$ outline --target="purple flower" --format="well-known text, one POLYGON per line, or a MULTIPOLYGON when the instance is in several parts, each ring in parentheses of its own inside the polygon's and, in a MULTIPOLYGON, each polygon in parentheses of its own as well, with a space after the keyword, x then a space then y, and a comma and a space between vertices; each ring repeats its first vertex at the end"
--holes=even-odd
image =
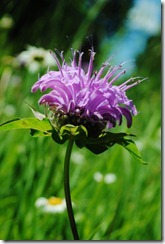
POLYGON ((125 75, 126 70, 122 68, 122 64, 114 67, 110 66, 108 62, 104 63, 98 72, 93 72, 93 64, 95 52, 91 50, 90 53, 90 59, 86 73, 82 67, 82 61, 83 53, 75 50, 73 53, 73 58, 70 64, 67 64, 63 56, 63 51, 60 55, 62 62, 60 62, 55 54, 53 54, 59 70, 57 71, 50 71, 39 79, 32 87, 32 92, 36 92, 39 88, 43 93, 49 88, 49 92, 41 97, 38 103, 47 105, 52 112, 52 120, 57 127, 67 124, 78 125, 83 125, 87 128, 89 136, 97 136, 106 128, 111 128, 116 126, 116 124, 121 125, 123 116, 127 119, 127 127, 131 127, 132 123, 132 116, 137 114, 136 108, 131 100, 126 96, 126 91, 130 88, 141 82, 138 77, 129 79, 116 87, 115 83, 124 73, 125 75), (104 76, 105 70, 106 69, 108 70, 104 76))

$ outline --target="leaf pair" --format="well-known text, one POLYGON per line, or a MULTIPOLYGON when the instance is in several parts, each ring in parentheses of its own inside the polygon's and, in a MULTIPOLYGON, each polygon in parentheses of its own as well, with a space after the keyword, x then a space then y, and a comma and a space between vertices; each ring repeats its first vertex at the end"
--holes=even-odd
POLYGON ((51 136, 54 141, 60 144, 62 144, 69 139, 74 138, 76 145, 80 148, 85 147, 95 154, 99 154, 105 151, 110 147, 111 147, 115 144, 118 144, 125 148, 133 157, 141 163, 145 164, 141 157, 140 153, 134 141, 127 138, 134 135, 131 134, 123 133, 119 133, 103 132, 100 136, 96 138, 88 137, 88 133, 86 128, 82 125, 76 126, 69 124, 62 126, 59 131, 55 130, 52 126, 50 122, 47 118, 40 119, 36 118, 26 118, 20 119, 16 118, 0 125, 0 131, 4 131, 18 129, 30 129, 31 135, 35 137, 38 136, 51 136))
POLYGON ((141 163, 146 164, 143 160, 142 161, 141 155, 134 141, 128 138, 129 137, 134 137, 134 135, 125 133, 118 133, 104 132, 97 138, 88 137, 88 135, 87 131, 85 127, 81 125, 82 126, 64 125, 66 126, 62 126, 59 132, 55 131, 53 132, 52 137, 56 142, 61 144, 63 143, 71 137, 74 137, 75 142, 77 146, 81 148, 85 146, 88 149, 95 154, 99 154, 105 151, 110 147, 111 147, 115 144, 118 144, 125 148, 133 157, 141 163))

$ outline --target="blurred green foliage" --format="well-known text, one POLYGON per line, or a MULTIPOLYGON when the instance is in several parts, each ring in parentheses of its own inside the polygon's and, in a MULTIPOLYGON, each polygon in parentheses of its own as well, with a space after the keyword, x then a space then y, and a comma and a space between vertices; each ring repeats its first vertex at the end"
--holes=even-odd
MULTIPOLYGON (((145 51, 137 57, 136 63, 135 76, 149 77, 147 80, 128 92, 140 112, 134 119, 133 127, 126 130, 126 123, 113 131, 116 132, 121 131, 137 135, 136 142, 141 152, 143 159, 149 163, 147 166, 138 164, 124 149, 116 145, 103 154, 97 156, 86 150, 74 147, 74 153, 78 153, 83 159, 81 164, 73 153, 71 165, 71 185, 72 199, 75 204, 74 211, 79 233, 82 240, 161 240, 162 236, 161 213, 161 55, 161 36, 159 34, 149 38, 145 51), (110 185, 103 182, 96 182, 93 177, 95 172, 108 173, 114 173, 118 179, 110 185)), ((10 16, 13 21, 8 27, 0 26, 0 74, 1 78, 0 85, 0 114, 1 122, 17 117, 32 117, 31 112, 25 103, 27 102, 43 113, 43 108, 37 106, 40 93, 31 94, 31 87, 38 78, 38 73, 42 74, 46 72, 47 68, 41 68, 38 72, 30 73, 26 67, 16 65, 15 56, 25 49, 27 44, 48 49, 57 48, 66 52, 69 58, 70 52, 70 47, 86 50, 91 48, 91 40, 97 53, 96 58, 96 69, 102 57, 108 52, 113 50, 110 45, 108 50, 104 49, 102 54, 100 50, 102 41, 109 32, 110 40, 121 27, 127 12, 132 5, 132 1, 109 1, 105 0, 99 1, 49 1, 43 0, 39 2, 30 0, 22 1, 2 0, 0 16, 10 16), (84 38, 92 34, 93 38, 84 38)), ((47 197, 53 196, 64 197, 63 186, 63 162, 66 148, 66 144, 62 145, 55 144, 50 138, 32 138, 27 131, 11 131, 0 134, 0 223, 0 239, 5 240, 73 240, 66 212, 58 214, 49 214, 40 212, 34 205, 37 198, 42 196, 47 197)))

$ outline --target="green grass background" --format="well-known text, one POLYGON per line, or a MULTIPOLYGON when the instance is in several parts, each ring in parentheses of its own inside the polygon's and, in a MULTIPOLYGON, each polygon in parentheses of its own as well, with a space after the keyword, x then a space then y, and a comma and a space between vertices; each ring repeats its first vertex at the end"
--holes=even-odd
MULTIPOLYGON (((82 162, 78 164, 74 155, 71 159, 71 167, 70 176, 72 200, 75 204, 74 209, 76 222, 81 240, 161 240, 162 236, 161 213, 161 193, 162 189, 161 182, 161 83, 160 56, 161 50, 160 41, 160 35, 150 37, 144 52, 138 57, 134 74, 150 78, 128 92, 128 96, 133 99, 139 113, 133 120, 133 125, 129 130, 124 122, 122 126, 113 130, 114 132, 118 131, 136 134, 135 141, 142 155, 143 160, 147 161, 149 165, 141 165, 117 144, 101 155, 95 155, 86 149, 79 149, 75 145, 72 152, 81 154, 83 158, 82 162), (108 185, 103 182, 97 183, 93 178, 93 174, 98 171, 103 174, 114 173, 118 179, 113 183, 108 185)), ((34 204, 38 197, 48 197, 52 196, 64 197, 63 182, 63 164, 67 143, 59 145, 49 138, 32 138, 28 130, 19 130, 7 132, 1 132, 0 137, 0 240, 73 240, 66 211, 59 214, 49 214, 40 212, 34 204)), ((20 29, 21 34, 13 34, 9 31, 1 30, 1 62, 0 73, 1 77, 0 86, 0 122, 2 123, 14 117, 33 117, 25 102, 28 102, 42 112, 42 108, 37 105, 40 94, 30 94, 31 87, 38 78, 38 72, 31 74, 26 69, 15 67, 9 62, 18 52, 22 51, 24 44, 28 43, 28 39, 24 40, 26 33, 30 33, 30 27, 26 26, 24 30, 20 29), (20 39, 20 47, 17 43, 20 39)), ((37 21, 31 27, 34 38, 29 36, 29 42, 47 48, 51 48, 56 43, 65 47, 65 52, 69 53, 68 43, 63 34, 73 31, 70 41, 73 48, 80 48, 83 38, 89 34, 103 8, 107 1, 97 1, 101 4, 93 4, 90 13, 85 11, 82 4, 78 1, 79 9, 83 21, 78 20, 81 28, 76 29, 76 22, 73 30, 70 23, 66 24, 65 28, 59 36, 54 37, 51 30, 50 40, 41 37, 41 28, 37 21), (37 29, 40 36, 36 37, 37 29)), ((67 6, 61 1, 57 6, 57 10, 49 19, 50 23, 60 23, 67 6)), ((100 44, 96 43, 96 69, 100 66, 99 59, 106 54, 107 50, 99 51, 100 44)), ((17 10, 18 15, 22 16, 26 9, 22 4, 17 10)), ((11 12, 13 1, 8 5, 4 11, 11 12)), ((19 20, 15 16, 15 22, 18 27, 19 20)), ((41 69, 40 74, 45 73, 47 69, 41 69)), ((78 8, 73 4, 72 8, 78 8)), ((130 6, 126 6, 126 11, 130 6)))

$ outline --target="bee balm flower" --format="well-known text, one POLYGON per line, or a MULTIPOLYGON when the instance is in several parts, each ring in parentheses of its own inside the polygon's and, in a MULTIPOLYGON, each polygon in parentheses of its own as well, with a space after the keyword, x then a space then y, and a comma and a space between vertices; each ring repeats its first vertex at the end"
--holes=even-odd
POLYGON ((66 124, 78 125, 82 125, 86 127, 89 136, 96 137, 106 128, 111 128, 116 126, 116 124, 121 125, 123 115, 126 119, 128 128, 132 126, 132 116, 137 114, 136 108, 131 100, 126 96, 126 91, 140 82, 137 77, 135 78, 131 78, 119 85, 115 85, 116 81, 127 71, 122 69, 122 65, 111 67, 108 62, 104 63, 98 72, 93 72, 93 64, 95 53, 91 49, 89 62, 86 73, 82 67, 82 62, 83 52, 73 51, 73 58, 70 64, 66 62, 63 56, 63 51, 60 55, 62 61, 61 64, 55 53, 54 55, 59 71, 50 71, 39 79, 32 87, 32 92, 36 92, 39 88, 42 93, 49 89, 48 93, 43 95, 39 100, 39 104, 45 104, 52 111, 53 119, 52 119, 56 126, 60 127, 66 124), (105 75, 102 75, 107 67, 108 69, 105 75))

